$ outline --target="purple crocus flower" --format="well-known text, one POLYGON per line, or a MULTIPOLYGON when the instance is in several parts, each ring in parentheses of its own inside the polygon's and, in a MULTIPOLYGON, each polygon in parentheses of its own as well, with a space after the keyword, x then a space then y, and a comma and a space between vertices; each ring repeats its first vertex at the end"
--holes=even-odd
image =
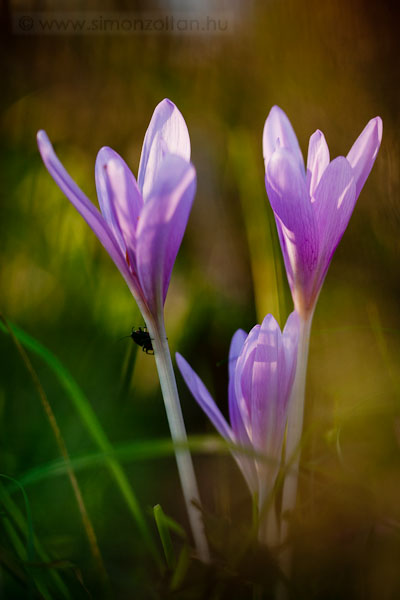
POLYGON ((335 250, 347 226, 358 197, 374 163, 382 139, 382 122, 379 116, 370 121, 355 142, 346 158, 341 155, 330 162, 329 150, 323 134, 319 129, 311 137, 309 143, 307 165, 305 170, 302 154, 294 131, 285 113, 275 105, 271 110, 265 124, 263 136, 263 150, 266 173, 266 189, 275 217, 287 274, 296 310, 305 319, 311 315, 335 250))
POLYGON ((180 112, 170 100, 165 99, 156 107, 144 139, 137 181, 124 160, 112 148, 104 147, 98 153, 95 169, 95 178, 101 213, 79 188, 69 175, 57 157, 45 132, 40 130, 37 137, 40 152, 47 169, 63 192, 90 226, 124 277, 146 321, 159 318, 162 313, 174 262, 184 234, 195 193, 196 181, 195 169, 190 162, 190 141, 186 124, 180 112))
MULTIPOLYGON (((95 169, 95 178, 101 213, 79 188, 69 175, 57 157, 45 132, 38 132, 38 146, 45 165, 57 184, 92 229, 118 268, 128 285, 137 303, 148 328, 153 348, 172 438, 178 444, 186 443, 186 434, 165 330, 163 309, 173 267, 186 227, 196 189, 196 176, 194 167, 190 162, 190 140, 185 122, 180 112, 170 100, 165 99, 156 108, 146 133, 142 149, 137 180, 121 157, 112 148, 104 147, 98 153, 95 169)), ((184 448, 175 451, 182 488, 199 557, 206 562, 210 559, 200 512, 193 503, 201 504, 190 452, 184 448)))
POLYGON ((234 335, 231 342, 229 354, 229 375, 228 396, 230 425, 225 419, 203 383, 187 362, 180 354, 176 354, 177 363, 182 375, 194 398, 207 415, 217 430, 227 441, 253 450, 264 455, 266 460, 244 454, 234 449, 232 453, 245 479, 252 494, 257 494, 261 508, 274 483, 280 466, 282 446, 286 423, 289 398, 295 374, 299 322, 298 315, 294 312, 290 315, 282 333, 273 315, 267 315, 261 325, 255 325, 248 335, 240 328, 234 335))

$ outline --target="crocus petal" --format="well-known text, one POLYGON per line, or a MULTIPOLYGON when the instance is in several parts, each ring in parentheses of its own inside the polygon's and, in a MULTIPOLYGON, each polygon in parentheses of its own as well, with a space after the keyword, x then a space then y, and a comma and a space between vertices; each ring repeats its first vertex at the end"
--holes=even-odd
POLYGON ((219 433, 227 440, 233 442, 235 441, 234 436, 232 431, 203 382, 201 380, 183 356, 176 352, 176 361, 181 374, 194 398, 202 409, 207 415, 219 433))
POLYGON ((260 325, 257 325, 252 328, 247 337, 243 346, 242 351, 237 361, 234 377, 234 391, 236 398, 236 402, 240 412, 243 423, 249 438, 252 442, 252 422, 251 413, 252 409, 251 396, 252 389, 251 387, 252 373, 254 358, 256 352, 260 325))
POLYGON ((123 159, 111 148, 105 147, 99 151, 96 161, 95 174, 97 193, 102 214, 112 230, 115 236, 119 241, 123 254, 128 253, 131 267, 135 268, 136 229, 143 203, 135 178, 123 159))
POLYGON ((318 252, 318 240, 314 215, 306 185, 306 180, 292 153, 284 149, 278 149, 272 156, 268 164, 266 172, 266 187, 271 206, 275 213, 280 241, 290 286, 294 295, 308 288, 312 274, 317 262, 318 252))
POLYGON ((237 361, 241 353, 248 334, 242 329, 238 329, 234 334, 231 341, 229 352, 229 362, 228 366, 229 372, 229 380, 233 379, 237 361))
POLYGON ((304 161, 296 135, 288 118, 284 111, 277 106, 273 106, 265 122, 263 133, 263 153, 266 170, 269 161, 275 150, 279 147, 285 148, 291 151, 295 157, 300 169, 304 174, 304 161), (277 144, 277 139, 280 142, 277 144))
POLYGON ((340 156, 330 163, 325 171, 315 192, 315 201, 313 205, 317 223, 320 242, 320 253, 318 263, 318 275, 315 292, 317 294, 325 276, 334 252, 348 224, 356 202, 356 186, 354 180, 354 172, 346 158, 340 156))
POLYGON ((323 133, 318 129, 310 138, 309 143, 307 163, 307 183, 312 202, 313 200, 313 193, 319 182, 323 173, 327 167, 330 160, 329 149, 323 133))
POLYGON ((260 450, 271 454, 275 446, 277 431, 281 429, 276 421, 276 406, 278 399, 278 360, 281 344, 281 332, 278 324, 272 315, 267 315, 264 319, 259 332, 257 348, 254 360, 251 381, 252 395, 252 419, 253 445, 260 450))
MULTIPOLYGON (((188 363, 179 353, 176 353, 176 361, 179 369, 191 393, 199 405, 206 414, 219 433, 228 441, 237 444, 251 446, 251 443, 243 444, 242 440, 236 438, 234 433, 228 424, 206 388, 201 380, 188 363)), ((239 451, 232 450, 232 454, 236 461, 244 477, 251 492, 257 491, 258 485, 257 476, 253 458, 247 456, 239 451)))
POLYGON ((353 145, 348 154, 347 159, 355 172, 356 190, 356 198, 360 193, 362 188, 371 170, 377 155, 381 142, 383 125, 380 117, 371 119, 353 145))
POLYGON ((300 326, 300 318, 295 310, 289 316, 282 334, 282 345, 278 362, 278 394, 279 400, 277 408, 277 419, 279 423, 286 422, 290 397, 290 393, 294 380, 296 369, 298 345, 300 326))
POLYGON ((140 161, 138 175, 138 185, 145 200, 149 197, 156 178, 156 174, 166 154, 173 154, 183 157, 186 161, 190 161, 190 140, 188 130, 186 124, 182 115, 175 105, 168 99, 164 99, 155 109, 145 136, 140 161))
POLYGON ((139 279, 148 304, 153 314, 158 314, 163 308, 170 280, 172 270, 185 230, 191 209, 196 187, 196 176, 194 167, 179 156, 168 155, 164 160, 159 170, 157 181, 154 185, 152 195, 143 207, 137 230, 136 254, 139 279))
POLYGON ((100 213, 72 179, 63 166, 56 155, 47 134, 42 130, 37 135, 38 147, 44 163, 50 174, 63 192, 92 229, 116 265, 127 282, 132 291, 137 296, 141 291, 137 289, 132 289, 132 278, 124 256, 121 251, 118 242, 115 238, 110 228, 100 213))
POLYGON ((259 484, 259 494, 260 504, 264 502, 266 495, 273 485, 280 466, 284 433, 287 419, 288 395, 283 396, 281 392, 284 388, 279 378, 281 371, 281 364, 286 362, 281 331, 276 321, 272 315, 267 315, 264 319, 259 332, 257 350, 253 366, 252 381, 252 420, 253 442, 254 447, 263 452, 268 461, 256 460, 259 484))
POLYGON ((285 325, 282 335, 283 339, 283 343, 288 352, 296 354, 296 352, 299 335, 299 330, 300 322, 298 314, 294 310, 289 316, 285 325))
POLYGON ((116 158, 114 157, 118 154, 111 149, 112 148, 102 147, 98 153, 95 165, 95 180, 98 199, 101 212, 105 220, 119 243, 121 251, 124 255, 125 251, 125 245, 115 212, 114 203, 115 199, 113 194, 111 193, 108 175, 107 176, 106 166, 109 161, 116 158))
MULTIPOLYGON (((238 359, 243 349, 247 335, 245 331, 239 329, 234 334, 231 341, 229 353, 229 377, 228 394, 229 416, 235 438, 238 444, 246 448, 251 448, 252 444, 246 429, 236 396, 235 389, 235 370, 238 359)), ((251 492, 254 493, 258 490, 258 481, 254 458, 238 451, 233 451, 232 453, 244 477, 251 492)))
POLYGON ((229 380, 228 393, 229 415, 231 425, 235 435, 239 442, 241 444, 245 446, 250 445, 250 440, 243 421, 236 397, 235 388, 235 371, 238 358, 240 355, 247 336, 246 332, 241 329, 237 330, 232 338, 229 354, 229 380))

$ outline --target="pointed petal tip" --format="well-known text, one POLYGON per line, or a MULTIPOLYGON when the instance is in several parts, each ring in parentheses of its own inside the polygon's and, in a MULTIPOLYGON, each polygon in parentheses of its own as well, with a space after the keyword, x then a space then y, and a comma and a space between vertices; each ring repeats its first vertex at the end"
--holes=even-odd
POLYGON ((265 146, 266 142, 266 137, 268 134, 268 129, 271 123, 277 119, 279 120, 283 117, 284 119, 288 119, 284 111, 277 105, 273 105, 270 109, 264 124, 263 134, 263 138, 264 154, 266 150, 265 146))
POLYGON ((271 108, 268 116, 275 113, 280 114, 282 114, 286 116, 286 114, 279 106, 275 104, 271 108))
POLYGON ((310 137, 310 141, 312 138, 316 138, 321 139, 325 137, 323 133, 320 129, 316 129, 312 135, 310 137))
POLYGON ((376 116, 372 121, 375 121, 378 132, 378 137, 380 143, 382 139, 383 129, 383 122, 380 116, 376 116))
POLYGON ((97 156, 98 156, 107 152, 115 153, 116 154, 115 150, 108 146, 102 146, 99 150, 97 154, 97 156))
POLYGON ((120 158, 117 152, 112 149, 112 147, 104 146, 98 151, 95 162, 96 169, 100 167, 105 167, 111 160, 120 158))
POLYGON ((381 144, 383 129, 382 119, 378 116, 369 121, 354 143, 347 155, 347 158, 354 171, 355 175, 357 190, 357 198, 360 193, 371 170, 379 150, 381 144))
POLYGON ((263 145, 263 155, 266 168, 271 157, 277 147, 282 147, 288 149, 294 154, 302 172, 304 172, 304 162, 300 147, 294 130, 285 112, 275 104, 271 109, 269 114, 265 122, 262 141, 263 145))
POLYGON ((270 331, 275 331, 277 328, 280 332, 280 328, 278 323, 275 318, 272 314, 267 314, 264 318, 262 323, 261 326, 262 329, 270 331))
POLYGON ((158 111, 166 109, 172 114, 173 110, 177 108, 175 104, 168 98, 163 98, 155 107, 153 113, 153 115, 158 113, 158 111))
POLYGON ((157 172, 164 156, 168 153, 177 154, 190 161, 191 150, 189 134, 186 123, 181 113, 174 103, 166 97, 156 106, 146 132, 141 155, 138 173, 138 184, 144 198, 147 199, 157 176, 157 172))
POLYGON ((234 333, 232 337, 232 341, 234 338, 238 338, 243 337, 243 335, 247 337, 248 333, 247 335, 246 331, 241 328, 238 328, 234 333))
POLYGON ((232 337, 229 350, 229 363, 228 367, 230 379, 233 378, 236 365, 238 359, 242 350, 247 337, 247 333, 242 329, 237 329, 232 337))
POLYGON ((381 143, 383 131, 383 122, 380 116, 376 116, 369 121, 364 129, 364 131, 371 130, 375 132, 379 144, 381 143))
POLYGON ((38 147, 43 158, 44 158, 44 154, 50 150, 52 150, 52 145, 48 136, 44 129, 42 129, 38 131, 36 136, 38 147))

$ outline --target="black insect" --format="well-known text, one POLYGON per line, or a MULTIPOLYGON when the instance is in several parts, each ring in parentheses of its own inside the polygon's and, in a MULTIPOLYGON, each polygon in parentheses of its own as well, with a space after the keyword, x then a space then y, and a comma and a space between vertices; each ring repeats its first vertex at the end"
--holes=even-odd
POLYGON ((132 331, 129 337, 131 337, 135 343, 142 347, 142 350, 147 354, 154 354, 152 343, 149 332, 148 332, 146 327, 140 327, 137 329, 132 328, 132 331))

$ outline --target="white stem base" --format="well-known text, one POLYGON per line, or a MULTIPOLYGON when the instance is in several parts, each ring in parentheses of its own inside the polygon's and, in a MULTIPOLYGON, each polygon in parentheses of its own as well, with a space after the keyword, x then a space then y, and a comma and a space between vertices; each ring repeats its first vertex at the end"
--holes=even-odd
MULTIPOLYGON (((307 370, 310 334, 313 314, 311 313, 308 318, 300 320, 300 329, 296 373, 289 404, 289 409, 287 427, 285 458, 285 463, 288 469, 283 487, 282 499, 280 539, 283 544, 288 536, 289 523, 286 517, 295 508, 298 484, 298 475, 301 451, 300 444, 303 428, 304 407, 305 401, 306 374, 307 370)), ((282 557, 282 561, 281 565, 286 575, 289 575, 291 558, 291 552, 287 550, 282 557)))

